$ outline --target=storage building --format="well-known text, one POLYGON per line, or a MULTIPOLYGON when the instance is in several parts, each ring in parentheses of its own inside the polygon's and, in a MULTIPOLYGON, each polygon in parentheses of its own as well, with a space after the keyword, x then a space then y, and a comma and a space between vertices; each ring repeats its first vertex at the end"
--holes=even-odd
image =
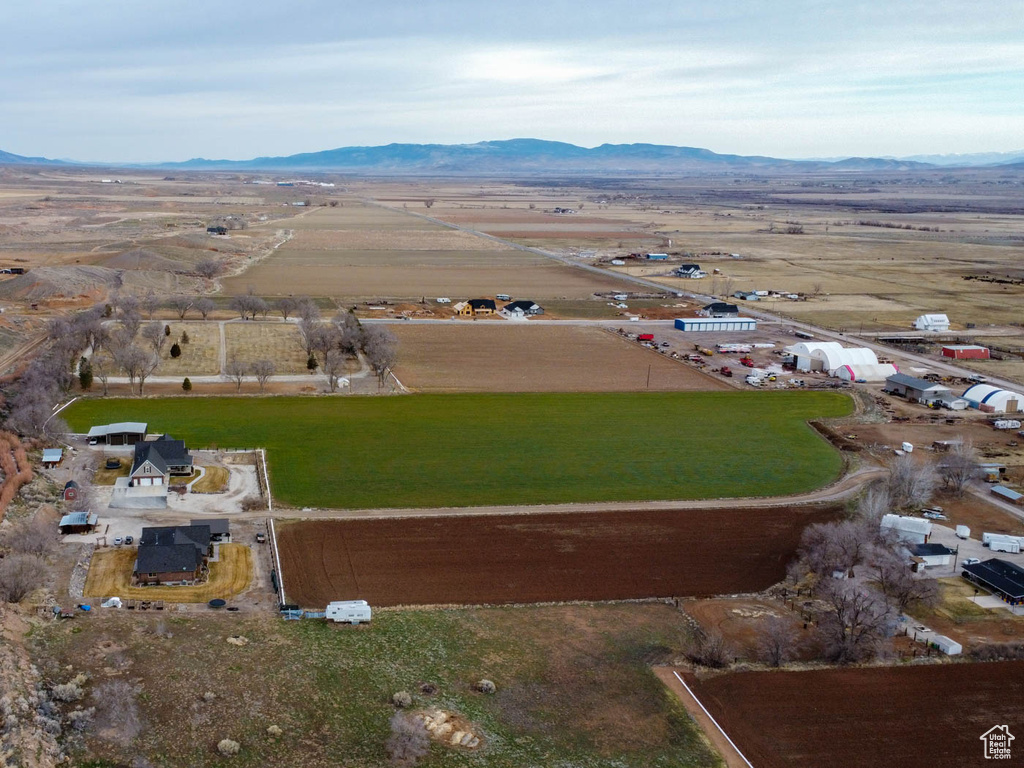
POLYGON ((699 317, 697 318, 676 318, 675 323, 675 329, 687 332, 739 331, 756 331, 757 321, 751 318, 727 317, 716 318, 708 317, 699 317))
POLYGON ((93 532, 98 522, 98 515, 84 511, 71 513, 62 517, 59 523, 59 530, 61 534, 80 534, 93 532))
POLYGON ((1024 505, 1024 495, 1012 489, 1002 485, 995 485, 991 487, 991 494, 1003 501, 1019 506, 1024 505))
POLYGON ((914 324, 914 328, 919 331, 942 332, 946 332, 949 330, 950 322, 948 318, 945 314, 926 314, 918 317, 914 324))
POLYGON ((63 457, 63 449, 56 448, 54 449, 44 449, 42 455, 42 463, 45 468, 54 468, 59 465, 63 457))
POLYGON ((952 549, 944 545, 935 543, 920 543, 914 545, 910 548, 911 554, 916 558, 926 567, 933 567, 950 565, 956 552, 952 549))
POLYGON ((892 514, 885 514, 881 521, 881 529, 893 529, 901 541, 911 544, 920 544, 927 543, 932 531, 932 523, 926 519, 892 514))
POLYGON ((89 430, 88 436, 90 444, 123 445, 132 445, 145 439, 148 424, 135 422, 125 422, 95 426, 89 430))
POLYGON ((985 347, 977 345, 948 345, 942 347, 942 356, 954 359, 989 359, 990 355, 989 349, 985 347))
POLYGON ((948 387, 901 373, 886 378, 885 392, 905 397, 908 401, 921 403, 927 405, 938 402, 948 402, 954 399, 951 391, 948 387))
POLYGON ((969 402, 971 406, 983 411, 993 413, 1017 413, 1024 410, 1024 395, 988 384, 979 383, 971 386, 961 396, 969 402))
POLYGON ((884 381, 890 376, 898 372, 896 366, 889 364, 880 364, 873 350, 866 348, 847 348, 836 342, 803 341, 786 348, 785 352, 793 356, 795 368, 802 372, 823 371, 848 381, 884 381))

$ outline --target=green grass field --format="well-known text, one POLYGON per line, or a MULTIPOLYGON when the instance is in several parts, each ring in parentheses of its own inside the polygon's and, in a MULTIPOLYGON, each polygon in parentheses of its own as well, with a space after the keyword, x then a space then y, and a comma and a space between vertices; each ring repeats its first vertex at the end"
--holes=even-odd
POLYGON ((195 448, 266 447, 275 499, 294 505, 345 508, 455 506, 771 496, 807 491, 831 482, 841 470, 841 456, 805 423, 810 419, 842 416, 852 411, 852 401, 845 394, 818 392, 688 392, 684 393, 558 394, 448 394, 382 398, 372 397, 174 398, 143 400, 93 399, 80 401, 62 413, 76 432, 86 432, 91 425, 130 420, 148 422, 150 432, 168 432, 195 448))

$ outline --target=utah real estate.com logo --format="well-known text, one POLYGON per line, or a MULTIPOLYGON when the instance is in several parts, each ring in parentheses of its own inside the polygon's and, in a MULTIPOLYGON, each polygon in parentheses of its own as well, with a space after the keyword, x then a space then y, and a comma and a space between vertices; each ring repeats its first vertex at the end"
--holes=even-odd
POLYGON ((1006 724, 993 726, 979 738, 984 742, 984 759, 1003 760, 1009 760, 1011 756, 1011 743, 1015 738, 1009 730, 1006 724))

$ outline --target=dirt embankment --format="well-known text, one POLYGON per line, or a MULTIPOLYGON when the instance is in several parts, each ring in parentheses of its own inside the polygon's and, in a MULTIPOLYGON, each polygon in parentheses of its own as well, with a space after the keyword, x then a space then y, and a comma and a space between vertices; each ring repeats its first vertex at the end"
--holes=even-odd
POLYGON ((31 481, 33 476, 32 469, 24 448, 21 444, 17 436, 6 432, 0 432, 0 468, 3 476, 0 488, 0 522, 4 517, 8 506, 13 500, 22 486, 31 481))

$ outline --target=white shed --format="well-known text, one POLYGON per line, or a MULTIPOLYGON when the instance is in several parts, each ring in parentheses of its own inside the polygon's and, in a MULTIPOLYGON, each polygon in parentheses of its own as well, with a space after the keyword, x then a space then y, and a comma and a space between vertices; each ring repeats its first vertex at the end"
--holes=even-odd
POLYGON ((963 649, 961 644, 944 635, 934 635, 928 639, 928 645, 948 655, 957 655, 961 654, 963 649))
POLYGON ((970 403, 973 407, 995 413, 1016 413, 1024 411, 1024 394, 1004 389, 988 384, 979 383, 973 385, 966 390, 962 397, 970 403))
POLYGON ((926 519, 892 514, 887 514, 882 517, 881 529, 893 529, 900 540, 912 544, 921 544, 926 543, 932 532, 932 523, 926 519))
POLYGON ((950 326, 950 322, 946 314, 925 314, 918 317, 914 324, 914 328, 919 331, 942 332, 947 332, 950 326))
POLYGON ((874 365, 844 365, 838 368, 834 374, 837 378, 848 381, 882 382, 900 371, 894 364, 876 364, 874 365))

